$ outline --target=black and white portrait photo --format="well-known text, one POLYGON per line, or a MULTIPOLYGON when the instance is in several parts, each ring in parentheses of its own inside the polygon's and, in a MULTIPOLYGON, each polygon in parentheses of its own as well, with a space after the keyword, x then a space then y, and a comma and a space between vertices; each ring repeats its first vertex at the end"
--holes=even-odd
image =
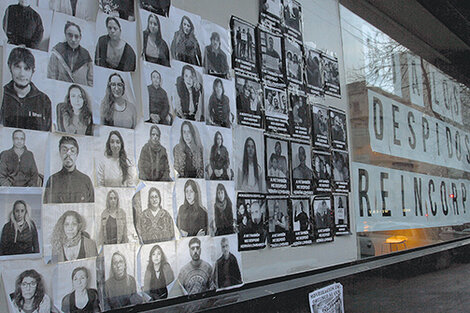
POLYGON ((205 150, 205 154, 204 158, 205 162, 205 176, 207 180, 233 180, 234 176, 232 156, 233 152, 232 145, 232 130, 218 127, 207 127, 206 130, 205 150))
POLYGON ((43 223, 48 226, 43 229, 43 233, 44 261, 53 263, 70 261, 98 256, 97 249, 95 231, 95 221, 94 206, 91 204, 77 204, 59 205, 56 204, 44 206, 43 223))
POLYGON ((55 109, 52 113, 55 131, 65 133, 77 135, 83 135, 92 136, 94 131, 93 122, 93 102, 92 95, 94 90, 90 87, 81 85, 55 81, 54 85, 57 91, 51 94, 52 102, 55 109))
POLYGON ((264 144, 263 131, 258 130, 241 126, 233 128, 233 136, 238 139, 234 141, 234 167, 237 173, 236 180, 236 189, 239 191, 254 192, 265 192, 265 177, 264 144))
POLYGON ((170 30, 171 34, 171 38, 170 51, 172 59, 198 66, 202 66, 203 64, 201 44, 203 28, 201 26, 201 17, 197 15, 187 12, 177 8, 172 8, 170 14, 171 26, 170 30))
POLYGON ((331 180, 332 176, 331 161, 331 155, 329 152, 317 151, 312 151, 312 162, 314 178, 314 193, 325 192, 331 192, 331 180))
POLYGON ((287 94, 285 89, 278 89, 271 87, 267 85, 264 85, 264 101, 266 120, 266 131, 270 133, 276 133, 286 135, 290 135, 290 130, 288 118, 288 105, 287 94))
POLYGON ((302 47, 302 43, 288 37, 284 37, 284 58, 285 62, 286 76, 288 81, 303 86, 303 67, 304 69, 302 47))
POLYGON ((213 278, 212 253, 213 242, 211 237, 194 237, 192 238, 184 238, 177 242, 178 270, 178 283, 184 295, 190 295, 207 292, 216 288, 213 278))
POLYGON ((142 36, 143 44, 142 48, 144 59, 145 61, 169 67, 170 65, 170 54, 169 43, 170 37, 167 36, 169 32, 162 32, 162 29, 167 29, 170 25, 170 21, 169 19, 145 10, 140 10, 142 30, 142 36))
POLYGON ((13 127, 45 131, 51 130, 51 101, 48 95, 42 90, 49 85, 45 81, 45 77, 48 57, 46 53, 22 47, 15 47, 9 45, 4 47, 3 51, 6 61, 3 67, 3 81, 7 82, 3 87, 3 99, 0 111, 1 123, 6 127, 13 127))
POLYGON ((140 123, 135 132, 142 135, 135 137, 136 143, 136 152, 138 155, 138 175, 141 180, 150 181, 170 181, 174 179, 174 173, 173 164, 170 160, 170 147, 171 127, 162 125, 158 125, 146 123, 140 123))
POLYGON ((107 187, 129 187, 136 186, 138 181, 134 153, 135 149, 134 138, 134 131, 126 129, 120 129, 108 127, 101 127, 99 137, 94 137, 95 161, 96 185, 107 187))
POLYGON ((90 177, 94 167, 86 155, 86 151, 92 151, 91 142, 85 137, 76 137, 68 136, 50 135, 49 146, 49 151, 51 152, 50 161, 50 172, 54 173, 48 177, 45 187, 43 199, 44 203, 83 203, 94 202, 94 188, 90 177), (80 155, 80 150, 85 151, 83 156, 80 155))
POLYGON ((214 266, 214 280, 217 290, 229 289, 230 288, 237 287, 243 284, 242 273, 242 261, 241 254, 237 248, 237 235, 230 235, 228 236, 219 237, 213 239, 213 249, 215 250, 216 260, 214 266))
POLYGON ((128 21, 135 21, 134 4, 134 0, 99 0, 99 7, 102 12, 113 17, 118 17, 121 19, 128 21))
POLYGON ((321 55, 321 51, 317 49, 310 44, 305 44, 304 49, 305 47, 306 65, 305 63, 306 73, 306 86, 310 93, 319 94, 323 92, 324 83, 323 76, 323 66, 322 68, 323 63, 321 55))
POLYGON ((203 77, 201 68, 195 67, 191 65, 175 61, 172 64, 172 70, 177 76, 173 86, 173 104, 176 115, 181 118, 196 121, 204 121, 204 98, 203 77))
POLYGON ((282 12, 282 7, 281 0, 260 0, 260 13, 264 13, 274 17, 278 19, 280 19, 282 12))
POLYGON ((205 236, 209 235, 206 185, 205 181, 201 179, 178 179, 175 184, 176 210, 176 224, 182 237, 199 236, 205 236))
POLYGON ((100 12, 98 15, 96 23, 96 35, 100 36, 97 40, 95 54, 95 65, 125 72, 131 71, 135 71, 136 65, 136 24, 116 17, 104 14, 100 12))
POLYGON ((263 28, 258 28, 260 59, 261 64, 260 65, 262 78, 279 84, 283 84, 284 82, 283 66, 282 61, 282 48, 281 37, 278 35, 276 35, 263 28))
POLYGON ((310 198, 291 198, 291 221, 293 233, 292 240, 292 245, 295 246, 313 244, 313 225, 311 217, 310 202, 310 198))
POLYGON ((242 75, 238 74, 235 77, 237 120, 239 125, 249 126, 257 128, 263 128, 263 115, 264 111, 263 98, 263 90, 261 85, 258 81, 242 75))
POLYGON ((47 133, 43 132, 27 130, 8 128, 5 127, 0 130, 0 186, 7 187, 42 187, 44 179, 45 161, 45 154, 41 152, 48 137, 47 133))
POLYGON ((288 246, 290 242, 291 223, 289 213, 289 201, 288 196, 281 196, 267 195, 268 223, 268 230, 269 234, 268 239, 270 247, 277 247, 288 246))
POLYGON ((138 242, 138 238, 134 224, 134 217, 132 203, 132 198, 134 194, 134 190, 129 188, 97 188, 97 199, 94 212, 96 221, 95 225, 98 236, 98 245, 108 245, 138 242))
POLYGON ((55 13, 53 20, 50 44, 50 55, 47 72, 47 77, 51 79, 89 86, 93 86, 93 60, 91 56, 95 45, 95 28, 93 22, 88 22, 60 13, 55 13))
POLYGON ((93 112, 95 116, 99 117, 95 123, 110 126, 134 129, 137 124, 137 112, 141 110, 137 106, 132 86, 132 82, 130 74, 125 72, 119 72, 103 68, 95 67, 95 75, 100 78, 94 84, 93 94, 95 103, 94 107, 97 112, 93 112))
POLYGON ((141 91, 144 121, 155 124, 170 125, 172 124, 174 118, 173 99, 173 92, 177 74, 170 68, 146 62, 142 62, 141 70, 142 74, 141 78, 142 86, 141 91))
POLYGON ((42 239, 41 199, 40 191, 25 193, 1 193, 0 195, 3 200, 0 204, 0 210, 4 213, 0 215, 1 230, 0 243, 0 259, 16 258, 20 257, 23 258, 38 257, 41 251, 42 239))
POLYGON ((44 8, 48 8, 58 13, 63 13, 81 19, 88 21, 95 21, 97 16, 98 8, 98 1, 92 0, 82 0, 78 1, 70 0, 38 0, 39 6, 44 8))
POLYGON ((3 21, 3 31, 1 35, 1 39, 5 39, 5 43, 44 51, 48 50, 52 19, 53 12, 45 8, 40 8, 36 6, 37 1, 33 0, 6 0, 1 2, 0 7, 1 17, 3 21))
POLYGON ((335 235, 349 235, 350 233, 349 229, 350 225, 349 216, 349 208, 348 195, 344 194, 333 194, 334 213, 335 219, 335 235))
POLYGON ((292 137, 310 141, 311 117, 311 113, 309 104, 306 96, 303 92, 290 90, 288 94, 289 100, 289 123, 292 137))
POLYGON ((228 181, 222 181, 220 182, 212 181, 207 183, 207 188, 209 211, 209 215, 210 235, 215 236, 221 236, 235 233, 236 221, 235 190, 234 182, 228 181))
POLYGON ((54 305, 64 313, 83 312, 101 312, 100 301, 97 289, 96 260, 95 257, 82 260, 77 260, 73 262, 59 263, 56 268, 56 274, 53 285, 54 305))
POLYGON ((328 242, 333 241, 334 214, 332 207, 331 199, 329 195, 327 196, 318 196, 314 197, 312 207, 313 205, 313 216, 315 232, 315 242, 317 243, 328 242))
POLYGON ((103 248, 105 280, 104 285, 103 305, 105 310, 117 309, 128 306, 142 303, 144 299, 141 294, 137 289, 136 277, 135 257, 137 248, 135 244, 120 244, 118 245, 108 245, 103 248))
MULTIPOLYGON (((33 260, 22 260, 20 264, 18 261, 2 261, 2 274, 4 289, 10 312, 50 312, 53 307, 52 300, 53 272, 56 267, 45 264, 42 259, 37 259, 33 260)), ((6 306, 2 308, 8 312, 6 306)))
POLYGON ((318 149, 330 149, 330 138, 329 134, 330 130, 329 125, 328 109, 327 108, 317 104, 312 105, 313 129, 312 140, 313 138, 313 148, 318 149))
POLYGON ((337 149, 346 150, 348 149, 347 136, 347 121, 346 123, 347 118, 345 112, 339 110, 329 109, 329 120, 332 148, 337 149))
POLYGON ((142 245, 139 254, 138 262, 140 262, 140 275, 139 286, 150 300, 151 301, 160 300, 168 298, 171 290, 176 281, 177 269, 176 241, 168 241, 155 244, 142 245))
POLYGON ((178 177, 197 178, 204 178, 204 169, 203 146, 202 144, 200 130, 205 130, 204 124, 176 119, 172 127, 172 144, 176 143, 172 150, 174 168, 178 176, 178 177))
POLYGON ((313 181, 313 171, 311 167, 311 148, 309 144, 301 142, 292 141, 290 146, 291 148, 291 160, 292 182, 292 189, 294 193, 299 194, 308 194, 312 193, 313 181))
POLYGON ((338 191, 348 191, 349 189, 350 174, 349 173, 349 157, 348 153, 343 151, 333 150, 332 153, 332 162, 333 184, 333 188, 338 191))
POLYGON ((254 25, 235 16, 232 16, 230 20, 232 41, 232 53, 233 67, 237 70, 251 73, 257 76, 258 70, 256 66, 256 52, 257 54, 256 44, 255 25, 254 25))
POLYGON ((283 0, 283 12, 284 24, 287 28, 287 34, 292 36, 301 41, 302 41, 302 8, 299 2, 292 0, 283 0))
POLYGON ((324 81, 324 89, 326 94, 336 97, 341 97, 340 83, 339 74, 338 64, 338 60, 336 56, 331 56, 327 54, 322 54, 322 66, 324 81))
POLYGON ((171 1, 172 0, 140 0, 139 2, 142 9, 158 14, 162 16, 168 17, 170 9, 171 1))
POLYGON ((151 182, 147 182, 145 186, 134 195, 133 202, 133 213, 136 219, 135 223, 138 234, 143 244, 147 244, 165 241, 169 241, 175 239, 175 224, 173 216, 173 197, 172 199, 174 183, 151 182))
POLYGON ((231 67, 231 54, 230 35, 228 30, 216 24, 202 19, 203 37, 204 48, 203 57, 203 61, 204 73, 207 74, 216 76, 227 79, 229 78, 229 71, 231 67))
POLYGON ((266 202, 263 194, 242 193, 237 193, 237 215, 238 237, 238 247, 239 251, 262 249, 266 247, 267 229, 266 202))
POLYGON ((290 168, 288 142, 281 138, 265 136, 266 165, 267 181, 267 188, 268 192, 275 192, 288 193, 290 189, 290 168))
POLYGON ((232 81, 208 75, 204 75, 204 84, 206 108, 205 112, 207 112, 205 117, 206 123, 205 124, 230 128, 235 119, 235 102, 234 104, 235 94, 234 81, 232 81))

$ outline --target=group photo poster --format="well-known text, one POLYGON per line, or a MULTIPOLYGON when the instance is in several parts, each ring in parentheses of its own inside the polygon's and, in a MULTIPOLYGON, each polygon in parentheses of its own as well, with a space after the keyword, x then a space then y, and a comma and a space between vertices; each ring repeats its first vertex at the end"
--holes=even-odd
POLYGON ((340 80, 339 73, 338 62, 338 58, 327 53, 322 53, 321 55, 323 60, 322 65, 323 74, 324 78, 324 90, 325 94, 338 98, 341 98, 340 80))
POLYGON ((261 194, 247 193, 239 193, 237 195, 237 214, 238 236, 238 250, 241 251, 263 249, 266 247, 267 231, 267 212, 265 195, 261 194))
POLYGON ((317 194, 321 193, 330 192, 332 187, 331 178, 332 180, 331 161, 331 156, 330 152, 312 150, 312 161, 314 180, 314 193, 317 194))
POLYGON ((232 16, 230 21, 232 42, 232 61, 233 67, 236 71, 240 71, 246 73, 246 75, 252 78, 258 78, 257 59, 257 42, 255 30, 256 26, 235 16, 232 16))
POLYGON ((335 229, 334 218, 334 212, 333 208, 330 194, 313 197, 312 206, 313 211, 312 211, 314 223, 314 235, 316 243, 323 243, 330 242, 334 240, 334 233, 335 229))
POLYGON ((296 246, 309 245, 314 242, 313 231, 313 222, 310 197, 300 196, 296 197, 290 197, 291 216, 290 214, 291 221, 292 235, 292 246, 296 246))
POLYGON ((317 49, 313 43, 309 42, 304 44, 305 53, 305 57, 306 87, 308 93, 318 95, 323 94, 324 90, 323 62, 321 50, 317 49))
POLYGON ((264 110, 265 112, 263 97, 263 88, 258 78, 252 78, 249 76, 238 73, 235 76, 235 83, 237 115, 237 124, 257 128, 264 128, 264 110))
POLYGON ((296 86, 296 89, 304 89, 304 84, 303 80, 304 76, 303 47, 302 43, 288 36, 284 36, 282 40, 284 44, 284 65, 286 77, 288 84, 296 86))
POLYGON ((283 0, 283 12, 284 32, 288 35, 292 37, 301 42, 303 41, 303 21, 302 6, 298 1, 294 0, 283 0))
POLYGON ((290 206, 289 196, 285 195, 267 195, 266 198, 268 218, 268 240, 270 248, 282 247, 290 245, 291 241, 292 221, 290 220, 291 214, 290 215, 291 210, 290 206))
POLYGON ((288 194, 290 191, 290 169, 289 148, 289 142, 282 137, 278 137, 266 135, 265 138, 265 154, 266 174, 267 193, 284 193, 288 194))
POLYGON ((288 109, 289 111, 286 88, 282 89, 275 88, 265 84, 263 87, 264 89, 265 122, 265 126, 266 132, 276 134, 282 134, 280 135, 290 136, 289 118, 288 109))

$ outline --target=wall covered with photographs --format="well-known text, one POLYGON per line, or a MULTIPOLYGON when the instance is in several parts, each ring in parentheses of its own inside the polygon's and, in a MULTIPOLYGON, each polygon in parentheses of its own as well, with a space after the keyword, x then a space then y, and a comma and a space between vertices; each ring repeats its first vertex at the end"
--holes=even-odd
POLYGON ((348 115, 345 96, 338 4, 334 1, 263 0, 259 3, 251 1, 183 1, 53 0, 24 1, 9 0, 1 3, 0 12, 4 12, 1 32, 3 62, 0 143, 0 220, 1 224, 0 257, 4 299, 11 311, 70 312, 80 308, 92 312, 194 294, 207 294, 253 282, 355 260, 357 254, 354 220, 350 213, 350 172, 348 115))

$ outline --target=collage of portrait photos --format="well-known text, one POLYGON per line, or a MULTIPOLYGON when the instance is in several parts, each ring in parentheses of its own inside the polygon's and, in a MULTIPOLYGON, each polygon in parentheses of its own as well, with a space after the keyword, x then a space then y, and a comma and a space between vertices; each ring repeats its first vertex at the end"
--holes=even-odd
POLYGON ((337 60, 331 57, 326 64, 324 51, 313 49, 309 64, 310 51, 302 43, 302 7, 294 0, 261 0, 260 24, 256 26, 233 16, 230 25, 219 25, 172 6, 169 0, 6 0, 0 3, 3 25, 0 36, 3 59, 0 128, 0 262, 5 295, 11 312, 97 312, 187 295, 211 293, 240 286, 244 283, 241 251, 271 247, 304 245, 333 240, 334 235, 349 235, 349 159, 346 112, 316 103, 313 94, 340 96, 337 60))

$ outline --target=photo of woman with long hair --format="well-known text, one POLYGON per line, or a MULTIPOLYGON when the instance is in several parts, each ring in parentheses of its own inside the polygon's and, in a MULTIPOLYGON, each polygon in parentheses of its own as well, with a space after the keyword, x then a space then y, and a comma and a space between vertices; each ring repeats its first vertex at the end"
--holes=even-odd
POLYGON ((57 106, 57 123, 58 131, 72 134, 89 135, 89 136, 93 135, 93 124, 91 106, 91 102, 85 90, 80 86, 76 84, 73 84, 69 86, 64 102, 59 103, 57 106))
POLYGON ((200 46, 197 39, 194 34, 195 30, 194 24, 189 17, 185 15, 182 18, 180 23, 179 30, 175 32, 171 46, 171 54, 173 59, 188 63, 199 66, 203 65, 202 64, 202 59, 200 46))
POLYGON ((90 313, 101 312, 99 305, 99 299, 97 290, 92 288, 87 288, 90 280, 90 274, 87 268, 82 266, 74 269, 71 276, 72 281, 72 285, 73 291, 62 298, 61 310, 65 313, 90 313))
POLYGON ((177 97, 175 103, 175 110, 177 115, 182 118, 186 119, 199 121, 204 120, 203 107, 203 87, 201 82, 199 79, 195 70, 192 66, 186 64, 182 67, 181 76, 177 77, 176 86, 177 97))
POLYGON ((101 102, 100 116, 101 114, 101 124, 110 126, 114 126, 128 128, 135 128, 137 121, 137 111, 134 103, 131 102, 126 99, 125 94, 126 88, 124 78, 118 73, 113 73, 109 76, 104 99, 101 102))
POLYGON ((95 65, 117 70, 122 71, 135 71, 136 65, 136 54, 131 46, 121 38, 121 34, 122 30, 121 25, 118 19, 109 15, 106 19, 105 23, 108 34, 100 37, 97 43, 95 57, 95 65))
POLYGON ((15 291, 9 295, 15 309, 19 313, 47 313, 51 312, 51 301, 49 296, 45 292, 44 280, 40 274, 34 269, 29 269, 21 273, 17 278, 15 282, 15 291))
POLYGON ((215 236, 225 235, 234 233, 234 220, 232 208, 232 202, 228 196, 227 191, 225 187, 222 183, 217 184, 215 200, 214 209, 215 232, 215 236))
POLYGON ((208 124, 216 125, 223 127, 231 127, 231 114, 230 109, 229 98, 225 94, 223 83, 221 79, 218 78, 214 80, 212 93, 210 97, 208 106, 209 110, 209 115, 208 124))
POLYGON ((264 178, 263 171, 260 165, 258 165, 258 161, 256 149, 256 144, 253 138, 249 137, 245 141, 243 153, 242 167, 238 169, 238 181, 237 185, 239 190, 258 192, 262 192, 264 189, 264 178))
POLYGON ((128 242, 127 219, 125 211, 120 207, 119 195, 116 190, 111 189, 107 194, 106 201, 106 207, 101 214, 101 221, 99 239, 100 237, 100 243, 105 245, 112 244, 119 244, 128 242))
POLYGON ((169 49, 167 43, 163 40, 161 32, 161 24, 159 19, 156 14, 149 14, 147 22, 147 28, 143 32, 143 53, 146 61, 170 67, 170 60, 169 49))
POLYGON ((184 186, 184 203, 179 207, 177 219, 177 225, 183 237, 184 236, 203 236, 207 235, 208 225, 208 215, 206 209, 202 206, 201 201, 200 188, 195 180, 188 179, 184 186))
POLYGON ((51 239, 52 251, 52 263, 69 261, 97 256, 97 250, 95 241, 91 239, 89 234, 85 231, 86 227, 86 221, 77 211, 69 210, 61 215, 54 227, 51 239))
POLYGON ((162 248, 158 245, 154 245, 150 251, 147 266, 144 277, 144 287, 143 291, 147 293, 153 301, 154 300, 164 299, 168 297, 168 291, 167 286, 173 282, 175 278, 173 271, 170 265, 167 260, 166 256, 162 248))
POLYGON ((208 175, 210 180, 230 180, 232 176, 229 168, 230 164, 230 159, 229 154, 227 149, 223 143, 223 137, 220 131, 217 131, 214 136, 214 140, 210 152, 210 162, 208 168, 208 175))
POLYGON ((104 157, 99 163, 97 169, 97 180, 99 186, 114 187, 127 187, 136 185, 136 170, 134 165, 128 157, 126 152, 123 138, 120 132, 116 130, 109 131, 109 133, 105 148, 104 157))
POLYGON ((9 220, 3 227, 0 242, 0 255, 13 255, 24 254, 39 253, 40 251, 37 227, 31 216, 31 209, 24 200, 18 200, 14 202, 11 212, 9 215, 9 220))
POLYGON ((173 148, 174 166, 180 177, 193 178, 204 178, 203 151, 201 141, 197 130, 189 121, 184 121, 181 125, 181 129, 179 143, 173 148))

